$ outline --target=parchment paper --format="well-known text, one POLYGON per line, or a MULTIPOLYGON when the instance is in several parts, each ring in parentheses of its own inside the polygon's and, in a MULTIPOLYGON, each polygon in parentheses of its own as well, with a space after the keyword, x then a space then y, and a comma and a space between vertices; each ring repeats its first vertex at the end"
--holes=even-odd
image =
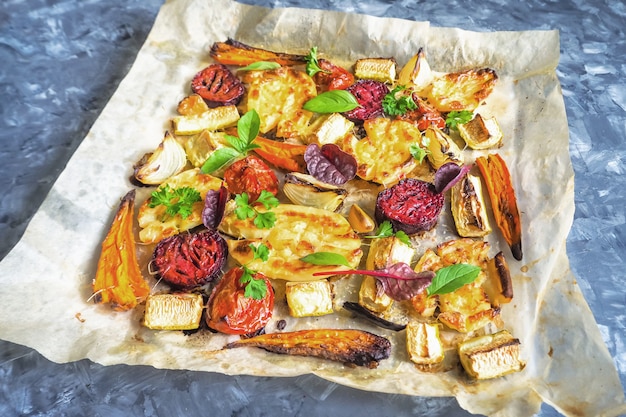
MULTIPOLYGON (((567 416, 613 416, 625 411, 623 391, 610 356, 591 313, 570 270, 564 245, 574 213, 573 173, 568 151, 568 127, 559 82, 555 72, 559 57, 558 31, 479 33, 432 27, 427 23, 303 9, 266 9, 225 1, 182 0, 165 3, 135 63, 54 186, 18 244, 0 265, 0 338, 32 347, 54 362, 67 362, 86 358, 102 364, 144 364, 162 368, 214 371, 229 374, 288 376, 311 373, 336 382, 361 389, 424 396, 453 396, 470 412, 496 416, 533 415, 545 401, 567 416), (486 108, 496 116, 505 134, 505 146, 499 150, 510 167, 522 215, 524 251, 523 263, 508 257, 515 288, 514 301, 502 309, 505 326, 522 342, 525 371, 491 381, 470 382, 459 369, 433 374, 421 373, 407 360, 402 335, 361 326, 393 339, 393 358, 383 361, 377 369, 348 369, 337 363, 305 358, 288 358, 255 349, 219 350, 230 338, 220 335, 183 335, 179 332, 156 332, 140 327, 141 310, 121 314, 88 302, 101 244, 121 198, 131 187, 128 179, 134 162, 159 144, 180 99, 186 94, 191 77, 210 62, 208 52, 211 43, 229 38, 269 49, 305 54, 311 46, 317 46, 323 54, 346 67, 359 57, 393 56, 402 65, 422 46, 426 47, 430 65, 439 72, 491 66, 501 78, 486 108)), ((317 324, 339 327, 349 320, 339 314, 320 318, 317 324)), ((493 244, 509 251, 495 235, 493 244)))

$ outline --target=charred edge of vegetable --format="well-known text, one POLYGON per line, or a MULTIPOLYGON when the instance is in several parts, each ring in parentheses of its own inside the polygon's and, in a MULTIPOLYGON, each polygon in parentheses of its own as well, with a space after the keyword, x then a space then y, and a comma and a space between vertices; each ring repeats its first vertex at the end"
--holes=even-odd
POLYGON ((513 289, 512 282, 509 269, 504 255, 502 251, 499 251, 495 256, 493 260, 495 268, 498 274, 499 279, 502 287, 502 295, 509 299, 513 299, 513 289))
POLYGON ((368 309, 357 303, 353 302, 344 302, 343 307, 347 310, 354 313, 363 318, 380 327, 391 330, 396 331, 400 331, 405 329, 407 325, 395 323, 382 318, 378 316, 368 309))

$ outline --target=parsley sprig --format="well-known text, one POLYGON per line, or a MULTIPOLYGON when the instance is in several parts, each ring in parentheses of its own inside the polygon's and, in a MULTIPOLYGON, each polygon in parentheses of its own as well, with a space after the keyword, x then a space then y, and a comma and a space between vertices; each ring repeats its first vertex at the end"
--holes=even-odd
POLYGON ((394 236, 400 240, 403 243, 409 246, 412 246, 410 239, 404 231, 400 230, 394 233, 392 223, 388 220, 383 221, 378 228, 375 235, 369 235, 364 237, 375 239, 373 238, 379 238, 390 237, 394 236))
POLYGON ((253 222, 257 228, 264 229, 268 229, 274 226, 276 219, 276 215, 270 210, 279 205, 279 200, 270 192, 266 190, 262 190, 256 201, 250 203, 248 193, 244 192, 235 196, 235 200, 236 206, 235 213, 238 219, 243 220, 250 218, 254 218, 253 222), (263 212, 257 210, 254 205, 258 203, 263 205, 267 211, 263 212))
MULTIPOLYGON (((243 267, 242 265, 243 273, 240 278, 240 282, 245 285, 244 296, 252 299, 260 300, 264 298, 267 292, 267 286, 264 279, 256 278, 254 276, 256 272, 245 265, 243 267)), ((249 246, 253 252, 253 261, 259 259, 265 262, 269 259, 269 249, 265 244, 261 243, 257 246, 250 244, 249 246)))
POLYGON ((225 139, 231 145, 219 148, 212 152, 201 168, 202 172, 210 174, 229 164, 238 158, 245 156, 249 151, 261 147, 253 142, 259 133, 260 127, 260 118, 256 110, 252 109, 244 114, 238 121, 237 126, 237 132, 238 136, 226 135, 225 139))
POLYGON ((446 119, 446 125, 452 129, 456 129, 459 124, 464 124, 470 121, 473 117, 473 112, 466 110, 462 110, 460 111, 452 111, 447 114, 446 119))
POLYGON ((170 188, 169 184, 166 184, 153 192, 152 191, 149 207, 152 208, 162 205, 166 207, 165 214, 173 217, 178 214, 184 219, 190 216, 192 212, 194 203, 201 201, 201 196, 199 191, 191 187, 170 188))
POLYGON ((316 73, 321 72, 329 72, 323 70, 319 65, 319 61, 317 57, 317 47, 312 47, 304 59, 307 61, 305 70, 307 74, 312 78, 316 73))
POLYGON ((421 164, 427 155, 431 152, 427 149, 422 148, 419 144, 413 142, 410 146, 409 151, 414 158, 415 159, 421 164))
POLYGON ((417 109, 417 105, 413 99, 410 91, 409 94, 397 94, 406 89, 406 87, 398 85, 384 97, 382 103, 383 109, 386 114, 390 116, 397 116, 406 114, 409 110, 413 110, 417 109))

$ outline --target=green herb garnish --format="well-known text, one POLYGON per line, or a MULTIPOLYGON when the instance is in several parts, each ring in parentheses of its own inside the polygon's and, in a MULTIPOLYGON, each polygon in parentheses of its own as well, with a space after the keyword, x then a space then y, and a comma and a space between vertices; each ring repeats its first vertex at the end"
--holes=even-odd
POLYGON ((276 214, 270 211, 273 208, 279 205, 279 201, 273 194, 266 190, 262 190, 256 202, 249 202, 249 195, 245 192, 235 196, 235 200, 236 206, 235 213, 238 219, 243 220, 250 218, 254 219, 253 221, 256 226, 261 229, 268 229, 274 226, 276 219, 276 214), (253 206, 257 203, 261 203, 268 211, 260 212, 253 206))
POLYGON ((473 112, 466 110, 460 111, 452 111, 447 114, 446 119, 446 125, 452 129, 456 129, 459 124, 464 124, 472 120, 473 116, 473 112))
POLYGON ((242 71, 263 70, 271 70, 276 69, 281 67, 280 63, 275 62, 265 61, 258 61, 238 69, 238 71, 242 71))
POLYGON ((371 239, 389 237, 395 236, 403 243, 409 246, 412 246, 410 239, 404 231, 400 230, 394 233, 392 223, 388 220, 384 220, 379 226, 374 235, 364 236, 367 238, 373 238, 371 239))
POLYGON ((301 261, 309 263, 316 265, 342 265, 350 268, 351 266, 346 258, 342 255, 337 253, 329 252, 316 252, 300 258, 301 261))
POLYGON ((259 132, 260 126, 260 119, 258 113, 253 109, 244 114, 238 121, 237 126, 237 132, 238 136, 226 135, 225 138, 231 146, 219 148, 213 151, 201 168, 202 173, 212 173, 225 166, 236 159, 246 155, 251 150, 258 148, 260 147, 253 143, 259 132))
POLYGON ((166 183, 164 186, 153 192, 149 203, 149 207, 153 208, 159 205, 162 205, 166 207, 166 214, 173 217, 178 214, 184 219, 191 215, 194 203, 201 201, 201 196, 198 190, 191 187, 182 187, 173 189, 166 183))
POLYGON ((416 143, 412 143, 410 146, 409 150, 412 156, 421 164, 425 158, 430 152, 429 150, 425 149, 423 149, 420 145, 416 143))
MULTIPOLYGON (((240 279, 240 282, 245 285, 244 296, 252 299, 260 300, 264 298, 267 292, 267 287, 265 280, 254 278, 254 276, 257 272, 244 265, 242 267, 243 273, 240 279)), ((265 263, 269 257, 269 249, 265 244, 261 243, 257 246, 250 244, 249 246, 253 252, 253 260, 260 259, 265 263)))
POLYGON ((406 89, 404 86, 396 86, 393 90, 386 94, 382 102, 382 106, 385 113, 390 116, 397 116, 406 114, 409 110, 413 110, 417 109, 417 105, 413 99, 411 94, 404 94, 398 95, 397 93, 406 89))
POLYGON ((427 289, 428 296, 445 294, 450 293, 460 288, 464 285, 471 283, 477 278, 480 272, 480 267, 473 265, 460 263, 452 265, 439 269, 436 273, 435 277, 427 289))
POLYGON ((322 93, 309 100, 303 105, 303 109, 322 114, 331 113, 338 113, 352 110, 360 106, 356 98, 349 92, 345 90, 331 90, 322 93))
POLYGON ((312 47, 309 52, 306 56, 305 59, 307 63, 305 70, 307 74, 312 78, 316 73, 321 72, 326 72, 319 66, 319 62, 317 56, 317 47, 312 47))

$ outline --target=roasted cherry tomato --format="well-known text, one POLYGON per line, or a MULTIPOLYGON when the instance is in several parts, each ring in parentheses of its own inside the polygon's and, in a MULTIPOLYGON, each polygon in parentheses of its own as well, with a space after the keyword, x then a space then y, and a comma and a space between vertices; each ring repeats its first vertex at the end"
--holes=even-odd
POLYGON ((354 75, 349 72, 345 69, 334 64, 327 60, 321 59, 318 61, 318 65, 323 70, 315 74, 314 79, 318 87, 322 90, 332 90, 345 89, 355 82, 354 75))
POLYGON ((224 179, 230 192, 234 194, 240 194, 244 192, 248 194, 250 203, 256 201, 261 192, 265 190, 276 196, 279 186, 277 177, 270 167, 262 160, 258 157, 253 155, 248 156, 235 162, 227 168, 224 174, 224 179))
POLYGON ((218 283, 214 289, 208 301, 206 323, 210 328, 223 333, 243 335, 256 333, 264 327, 272 316, 274 303, 274 292, 268 278, 258 272, 253 275, 253 279, 263 280, 267 289, 265 295, 261 300, 245 296, 245 284, 240 281, 244 273, 243 268, 236 267, 229 270, 218 283))
POLYGON ((434 125, 440 129, 444 129, 446 125, 445 120, 440 112, 431 106, 415 94, 413 94, 413 99, 417 106, 417 109, 409 111, 403 115, 397 117, 400 119, 410 121, 415 124, 419 130, 424 131, 431 125, 434 125))

